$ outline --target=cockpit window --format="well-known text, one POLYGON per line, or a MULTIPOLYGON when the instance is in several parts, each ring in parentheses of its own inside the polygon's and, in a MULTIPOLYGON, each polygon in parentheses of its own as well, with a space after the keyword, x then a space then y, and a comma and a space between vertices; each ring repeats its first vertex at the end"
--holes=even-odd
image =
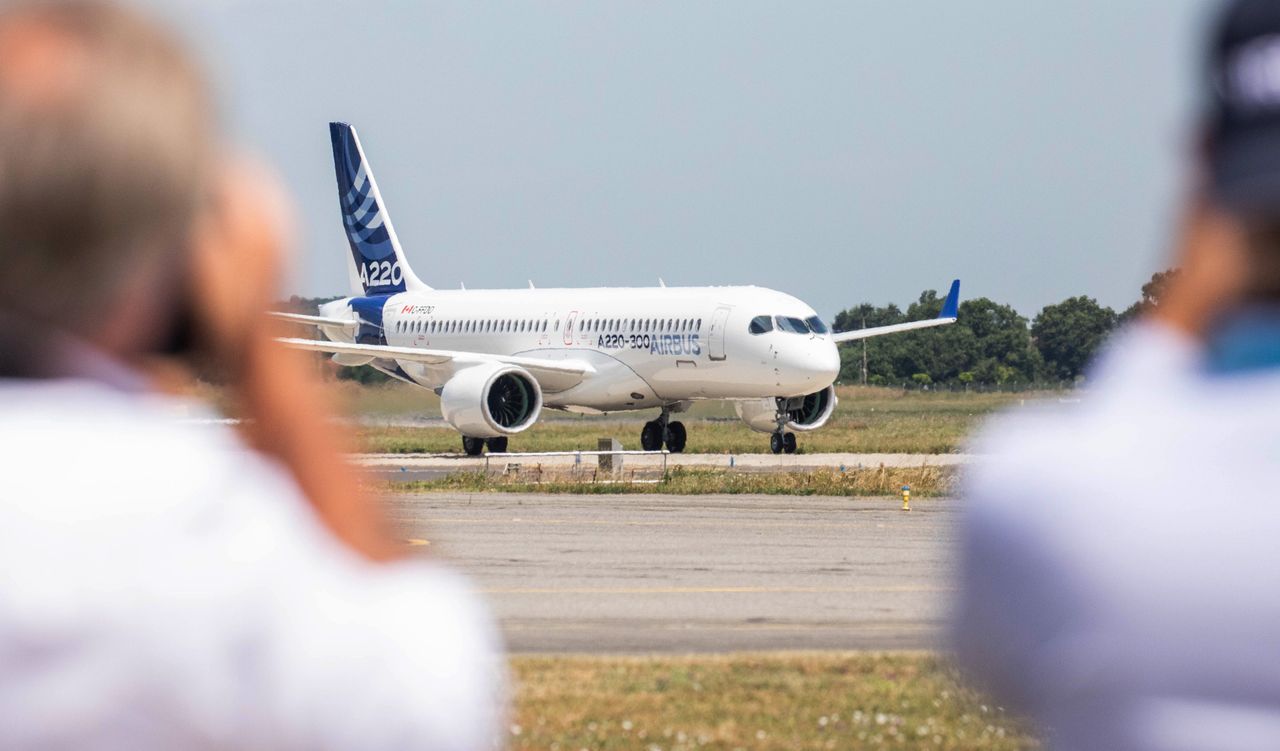
POLYGON ((812 333, 822 335, 828 334, 829 330, 825 323, 816 315, 805 320, 812 333))
POLYGON ((749 332, 754 335, 766 333, 774 329, 771 316, 757 316, 750 321, 749 332))
POLYGON ((780 330, 791 333, 806 334, 810 333, 809 328, 802 319, 791 317, 781 316, 777 316, 776 319, 777 326, 780 330))

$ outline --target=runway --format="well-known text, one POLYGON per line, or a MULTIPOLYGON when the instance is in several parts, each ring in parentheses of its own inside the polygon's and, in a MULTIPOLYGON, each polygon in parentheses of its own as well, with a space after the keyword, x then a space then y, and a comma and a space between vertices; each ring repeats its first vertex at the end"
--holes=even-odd
POLYGON ((499 617, 510 649, 515 652, 671 653, 793 649, 920 649, 939 645, 951 584, 956 501, 917 498, 906 513, 898 500, 767 496, 737 496, 430 494, 394 496, 389 502, 405 537, 471 575, 499 617))

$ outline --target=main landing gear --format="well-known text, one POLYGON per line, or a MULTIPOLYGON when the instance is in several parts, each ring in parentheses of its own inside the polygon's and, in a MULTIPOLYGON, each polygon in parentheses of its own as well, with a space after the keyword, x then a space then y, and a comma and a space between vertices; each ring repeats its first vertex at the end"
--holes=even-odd
POLYGON ((489 453, 505 453, 508 449, 508 437, 504 436, 500 437, 486 439, 463 436, 462 441, 464 453, 468 456, 480 456, 484 451, 487 446, 489 453))
POLYGON ((681 421, 670 421, 670 409, 664 406, 658 419, 645 423, 641 433, 641 448, 646 451, 656 451, 661 450, 664 444, 670 453, 682 453, 687 443, 687 430, 681 421))

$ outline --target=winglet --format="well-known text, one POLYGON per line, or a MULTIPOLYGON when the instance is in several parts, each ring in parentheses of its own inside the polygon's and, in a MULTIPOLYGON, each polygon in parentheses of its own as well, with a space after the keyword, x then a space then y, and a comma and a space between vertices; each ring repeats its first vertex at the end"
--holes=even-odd
POLYGON ((958 310, 960 286, 960 279, 955 279, 952 283, 941 312, 938 317, 941 319, 956 319, 958 316, 958 310))

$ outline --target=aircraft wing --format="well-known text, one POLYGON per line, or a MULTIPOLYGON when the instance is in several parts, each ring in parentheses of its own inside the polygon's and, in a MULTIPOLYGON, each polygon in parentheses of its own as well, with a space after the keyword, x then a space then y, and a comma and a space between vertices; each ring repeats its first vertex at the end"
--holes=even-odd
POLYGON ((575 385, 596 371, 592 366, 579 360, 553 360, 533 357, 497 355, 471 352, 428 349, 293 338, 278 338, 279 342, 294 349, 421 363, 428 366, 443 366, 450 371, 456 371, 469 366, 487 363, 499 363, 524 368, 548 391, 558 391, 575 385))
POLYGON ((872 337, 919 329, 951 324, 956 322, 957 318, 959 299, 960 280, 953 281, 940 315, 936 318, 835 333, 832 336, 836 344, 872 337))
POLYGON ((336 318, 271 311, 267 314, 272 317, 290 322, 325 327, 330 326, 351 329, 356 328, 359 322, 354 319, 336 318))

